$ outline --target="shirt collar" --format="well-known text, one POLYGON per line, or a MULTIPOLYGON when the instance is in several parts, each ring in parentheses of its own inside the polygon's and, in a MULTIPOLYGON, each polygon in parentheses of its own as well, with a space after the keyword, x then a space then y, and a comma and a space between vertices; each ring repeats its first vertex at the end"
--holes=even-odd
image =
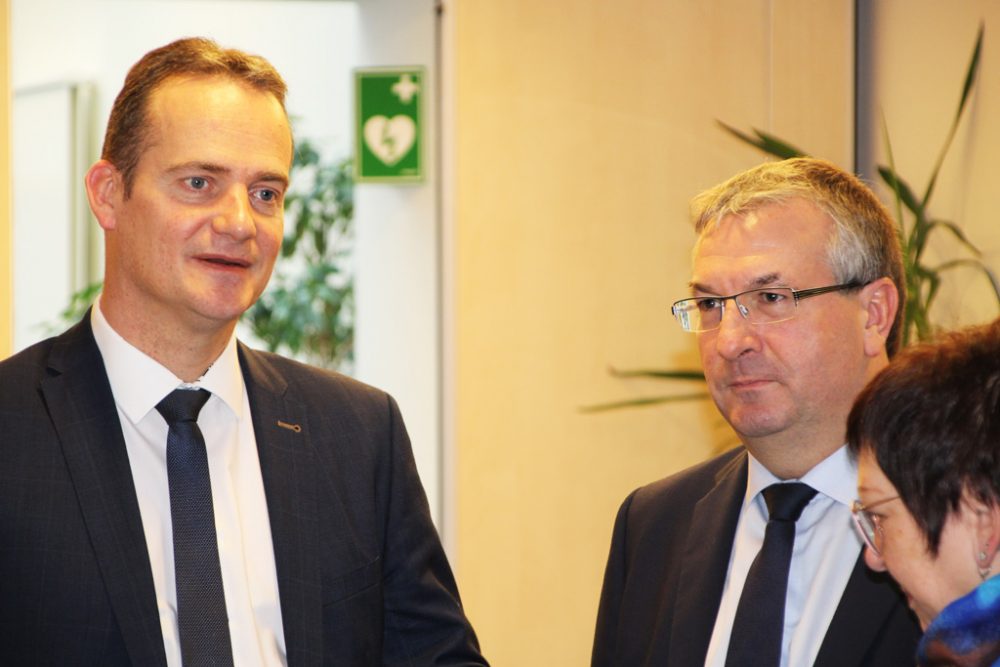
POLYGON ((849 456, 846 445, 839 448, 797 480, 781 480, 774 475, 748 451, 748 479, 745 504, 750 503, 767 486, 784 481, 801 481, 812 487, 822 494, 850 508, 856 495, 856 462, 849 456))
MULTIPOLYGON (((165 367, 131 344, 113 329, 104 316, 98 299, 91 311, 91 324, 95 339, 102 356, 115 401, 131 422, 138 423, 168 394, 179 386, 186 384, 165 367)), ((187 385, 206 389, 225 403, 238 419, 242 417, 244 387, 238 360, 235 331, 222 353, 201 378, 187 385)))

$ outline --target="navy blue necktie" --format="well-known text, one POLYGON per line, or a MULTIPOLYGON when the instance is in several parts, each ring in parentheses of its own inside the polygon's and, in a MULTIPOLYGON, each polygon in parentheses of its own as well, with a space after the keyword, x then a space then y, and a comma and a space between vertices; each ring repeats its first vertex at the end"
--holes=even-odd
POLYGON ((170 501, 177 599, 177 616, 182 658, 184 667, 208 665, 233 666, 233 660, 216 534, 210 479, 205 441, 196 422, 199 413, 210 396, 208 391, 177 389, 155 406, 167 422, 169 427, 166 454, 170 501))
POLYGON ((763 544, 751 566, 741 595, 733 625, 725 667, 776 667, 780 664, 788 574, 795 537, 795 524, 804 508, 816 494, 816 490, 803 483, 772 484, 762 491, 769 513, 763 544))

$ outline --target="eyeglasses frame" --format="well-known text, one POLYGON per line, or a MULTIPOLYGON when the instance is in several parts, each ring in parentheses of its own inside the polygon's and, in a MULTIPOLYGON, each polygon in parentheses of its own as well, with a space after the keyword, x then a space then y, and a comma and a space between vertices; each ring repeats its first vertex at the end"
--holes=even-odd
MULTIPOLYGON (((739 297, 755 292, 764 291, 771 289, 786 289, 791 291, 794 299, 796 308, 800 300, 827 293, 844 290, 855 289, 862 287, 866 284, 858 281, 851 281, 847 283, 799 290, 786 286, 761 287, 748 290, 728 296, 689 297, 675 301, 671 307, 671 312, 680 324, 680 319, 677 309, 679 304, 689 301, 697 301, 703 299, 718 299, 721 303, 720 323, 716 327, 699 329, 687 329, 681 324, 683 330, 690 333, 700 333, 714 330, 720 327, 725 310, 725 301, 732 300, 736 304, 737 310, 744 319, 749 319, 749 309, 738 301, 739 297)), ((760 323, 763 324, 772 324, 787 321, 793 318, 794 314, 788 318, 760 323)))
POLYGON ((880 523, 875 515, 871 514, 870 509, 900 498, 898 494, 867 505, 862 504, 860 500, 853 501, 851 509, 852 517, 858 530, 866 545, 877 556, 881 557, 881 551, 876 542, 876 534, 885 535, 880 523), (871 530, 866 529, 866 525, 871 526, 871 530))

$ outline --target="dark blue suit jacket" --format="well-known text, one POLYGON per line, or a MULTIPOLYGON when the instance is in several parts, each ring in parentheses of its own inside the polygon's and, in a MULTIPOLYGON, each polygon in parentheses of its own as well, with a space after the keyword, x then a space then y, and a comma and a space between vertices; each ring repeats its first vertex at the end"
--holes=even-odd
MULTIPOLYGON (((746 489, 748 455, 741 447, 697 466, 634 491, 622 505, 617 518, 600 602, 592 661, 593 667, 696 667, 704 663, 722 593, 740 509, 746 489)), ((822 643, 815 665, 819 667, 902 667, 913 664, 920 629, 898 589, 887 577, 870 572, 860 556, 844 591, 815 591, 815 594, 836 596, 841 600, 822 643)))
MULTIPOLYGON (((271 526, 289 665, 485 665, 472 629, 463 612, 452 575, 431 520, 400 414, 390 396, 353 380, 269 354, 252 351, 240 345, 239 356, 249 396, 271 526)), ((0 363, 0 664, 165 667, 166 663, 149 560, 124 439, 101 357, 87 318, 72 329, 0 363)))

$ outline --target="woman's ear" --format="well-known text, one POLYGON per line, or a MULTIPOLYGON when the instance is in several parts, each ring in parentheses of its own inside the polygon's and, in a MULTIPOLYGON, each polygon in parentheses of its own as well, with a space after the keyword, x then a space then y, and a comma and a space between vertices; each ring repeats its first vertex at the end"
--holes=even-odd
POLYGON ((865 309, 864 340, 865 353, 869 356, 877 356, 885 352, 887 340, 899 308, 899 295, 895 284, 887 277, 882 277, 864 286, 861 290, 862 303, 865 309))
POLYGON ((103 230, 108 231, 114 229, 116 222, 116 212, 119 204, 124 198, 123 180, 121 174, 115 166, 106 160, 101 159, 91 166, 86 175, 84 180, 90 207, 103 230))
POLYGON ((962 502, 972 524, 974 539, 974 557, 981 578, 985 580, 991 574, 1000 571, 1000 521, 1000 505, 993 503, 985 503, 972 497, 967 492, 963 494, 962 502))

